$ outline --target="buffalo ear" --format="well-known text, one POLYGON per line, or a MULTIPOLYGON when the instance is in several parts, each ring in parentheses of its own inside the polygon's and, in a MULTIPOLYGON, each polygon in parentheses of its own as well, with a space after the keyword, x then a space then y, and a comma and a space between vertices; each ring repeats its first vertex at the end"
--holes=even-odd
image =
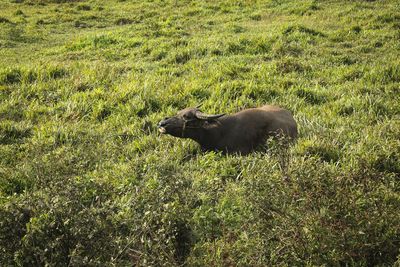
POLYGON ((219 118, 225 115, 225 113, 213 115, 206 114, 201 112, 202 111, 196 111, 195 114, 196 118, 203 120, 211 120, 219 118))

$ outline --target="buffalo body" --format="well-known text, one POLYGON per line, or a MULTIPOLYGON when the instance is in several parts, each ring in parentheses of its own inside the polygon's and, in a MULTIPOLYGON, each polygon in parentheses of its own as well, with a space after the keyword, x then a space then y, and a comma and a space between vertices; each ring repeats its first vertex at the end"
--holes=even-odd
POLYGON ((295 139, 297 136, 297 124, 292 115, 288 110, 276 106, 267 105, 257 108, 252 108, 241 111, 231 115, 220 114, 216 115, 208 115, 203 113, 197 108, 187 108, 181 111, 174 117, 166 118, 158 124, 159 132, 181 138, 189 138, 199 143, 202 149, 208 151, 221 151, 225 153, 236 153, 247 154, 264 144, 269 137, 275 137, 280 136, 286 139, 295 139))

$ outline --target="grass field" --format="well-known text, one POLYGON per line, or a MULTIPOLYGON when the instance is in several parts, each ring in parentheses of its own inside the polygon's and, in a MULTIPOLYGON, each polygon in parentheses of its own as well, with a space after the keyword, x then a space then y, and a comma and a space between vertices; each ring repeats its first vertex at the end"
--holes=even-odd
POLYGON ((0 266, 368 266, 391 266, 400 260, 400 0, 357 1, 331 0, 322 1, 256 0, 148 0, 144 1, 0 0, 0 266), (299 125, 299 139, 287 152, 273 145, 269 152, 257 152, 244 156, 202 152, 193 141, 159 135, 156 128, 157 122, 181 109, 203 103, 202 110, 208 113, 228 113, 265 104, 276 104, 292 111, 299 125), (279 162, 288 157, 288 170, 284 173, 279 162))

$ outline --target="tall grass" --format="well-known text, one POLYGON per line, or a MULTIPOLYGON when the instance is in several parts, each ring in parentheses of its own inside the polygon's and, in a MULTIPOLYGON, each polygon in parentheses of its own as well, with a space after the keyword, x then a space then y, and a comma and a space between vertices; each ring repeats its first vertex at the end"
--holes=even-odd
POLYGON ((400 250, 400 168, 399 19, 395 12, 400 7, 397 1, 215 1, 40 1, 27 0, 1 2, 0 34, 0 266, 68 265, 113 266, 221 266, 328 265, 387 266, 399 264, 400 250), (157 122, 183 108, 200 104, 207 113, 228 113, 265 104, 276 104, 292 111, 299 125, 299 139, 287 150, 272 144, 269 151, 255 152, 247 156, 203 153, 193 141, 158 135, 156 127, 157 122))

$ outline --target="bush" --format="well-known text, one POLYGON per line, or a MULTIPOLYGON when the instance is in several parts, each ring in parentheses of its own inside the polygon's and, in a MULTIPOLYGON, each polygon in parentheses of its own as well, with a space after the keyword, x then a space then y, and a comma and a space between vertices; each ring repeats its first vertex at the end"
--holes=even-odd
POLYGON ((395 195, 396 186, 389 185, 396 180, 385 176, 370 169, 361 168, 350 172, 337 172, 328 166, 310 158, 304 161, 298 161, 292 162, 289 173, 291 183, 287 184, 275 179, 250 179, 247 188, 250 202, 256 209, 259 216, 257 220, 258 232, 263 240, 270 240, 264 244, 264 252, 260 255, 268 265, 275 265, 284 262, 290 265, 305 263, 312 265, 328 264, 333 265, 354 262, 364 264, 383 265, 393 263, 399 253, 398 249, 400 232, 399 224, 400 216, 395 210, 400 206, 399 200, 395 195))
POLYGON ((182 264, 188 255, 192 242, 192 232, 188 223, 190 212, 186 203, 190 203, 192 199, 188 193, 190 182, 182 177, 176 176, 176 172, 165 171, 161 168, 163 175, 156 179, 151 179, 132 189, 117 191, 108 185, 96 182, 89 177, 78 177, 67 180, 55 177, 42 183, 44 187, 36 187, 34 191, 29 190, 20 195, 14 195, 8 204, 0 207, 0 238, 1 262, 11 264, 15 261, 19 265, 43 265, 66 264, 103 266, 104 264, 175 265, 182 264), (123 198, 117 197, 122 194, 123 198))

